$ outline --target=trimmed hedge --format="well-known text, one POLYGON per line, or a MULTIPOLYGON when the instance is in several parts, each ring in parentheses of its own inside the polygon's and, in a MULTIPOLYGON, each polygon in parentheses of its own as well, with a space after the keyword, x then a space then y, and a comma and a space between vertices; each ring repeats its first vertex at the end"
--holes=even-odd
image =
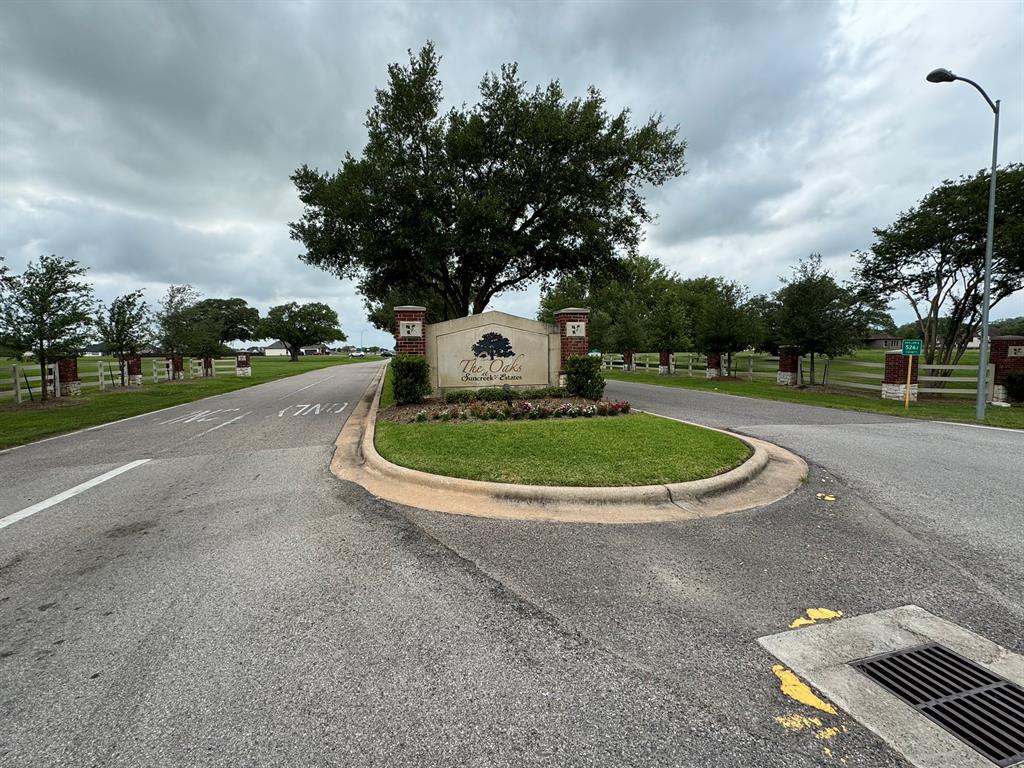
POLYGON ((392 368, 392 385, 395 402, 400 405, 420 403, 431 391, 429 379, 429 365, 424 357, 411 355, 398 355, 392 359, 390 364, 392 368))
MULTIPOLYGON (((475 390, 454 390, 447 392, 444 397, 445 403, 451 404, 468 403, 476 401, 493 402, 502 402, 506 400, 506 394, 504 389, 492 387, 475 390)), ((558 387, 545 387, 525 390, 510 390, 509 394, 514 401, 533 399, 539 399, 548 397, 555 398, 564 398, 567 394, 565 389, 558 387)))
POLYGON ((600 371, 602 362, 600 358, 581 355, 568 356, 566 363, 566 389, 570 395, 577 396, 592 400, 600 400, 603 395, 605 385, 605 381, 600 371))
POLYGON ((1012 402, 1017 403, 1024 403, 1024 371, 1013 371, 1008 374, 1005 380, 1005 386, 1008 399, 1012 402))

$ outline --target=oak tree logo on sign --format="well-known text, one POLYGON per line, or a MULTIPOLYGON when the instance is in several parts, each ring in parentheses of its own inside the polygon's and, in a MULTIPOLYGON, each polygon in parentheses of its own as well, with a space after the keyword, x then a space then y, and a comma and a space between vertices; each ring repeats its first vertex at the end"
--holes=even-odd
POLYGON ((472 351, 475 356, 479 358, 489 357, 491 361, 497 358, 504 358, 513 357, 515 353, 513 351, 509 339, 499 333, 493 332, 487 332, 472 347, 472 351))

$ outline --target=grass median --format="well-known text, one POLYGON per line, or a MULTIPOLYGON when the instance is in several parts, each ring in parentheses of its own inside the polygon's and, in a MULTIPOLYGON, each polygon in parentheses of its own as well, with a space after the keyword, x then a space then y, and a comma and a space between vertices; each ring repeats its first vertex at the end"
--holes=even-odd
POLYGON ((624 416, 505 422, 430 422, 407 424, 377 421, 375 447, 384 458, 395 464, 430 473, 474 480, 552 486, 624 486, 660 484, 696 480, 716 475, 740 465, 751 454, 747 444, 728 435, 646 414, 624 416))
POLYGON ((377 358, 361 359, 310 356, 293 363, 286 358, 252 357, 252 377, 223 375, 212 378, 188 379, 176 382, 146 383, 141 387, 101 391, 90 389, 80 396, 47 400, 46 404, 28 402, 20 405, 8 404, 0 406, 0 448, 12 447, 50 436, 122 419, 275 380, 333 366, 371 361, 377 358))
MULTIPOLYGON (((689 377, 684 374, 662 375, 644 372, 628 373, 617 371, 603 371, 602 375, 608 380, 612 380, 707 391, 854 411, 869 412, 929 420, 975 423, 975 402, 962 400, 944 402, 932 399, 926 399, 911 403, 906 410, 902 401, 883 400, 878 396, 864 396, 854 393, 840 393, 809 388, 784 387, 769 381, 746 381, 730 379, 709 380, 699 377, 689 377)), ((990 406, 986 410, 985 425, 1011 428, 1024 429, 1024 407, 1009 408, 990 406)))

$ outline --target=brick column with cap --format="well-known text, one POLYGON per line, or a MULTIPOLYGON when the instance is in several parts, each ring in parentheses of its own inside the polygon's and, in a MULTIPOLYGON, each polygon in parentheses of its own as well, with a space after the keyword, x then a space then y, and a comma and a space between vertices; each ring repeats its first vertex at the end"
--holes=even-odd
POLYGON ((184 366, 183 355, 175 353, 167 357, 171 364, 171 378, 174 380, 184 380, 184 366))
POLYGON ((202 359, 203 377, 211 377, 215 376, 215 369, 213 359, 211 355, 205 355, 202 359))
POLYGON ((1007 379, 1011 373, 1016 372, 1024 373, 1024 336, 1007 336, 991 336, 989 346, 989 362, 994 368, 994 374, 992 378, 992 403, 1009 403, 1006 385, 1007 379))
POLYGON ((127 385, 141 386, 143 382, 142 363, 142 359, 140 355, 128 356, 126 363, 127 367, 127 385))
POLYGON ((235 365, 236 377, 251 377, 251 366, 250 355, 247 353, 240 353, 236 355, 235 365))
POLYGON ((674 355, 672 351, 668 350, 661 350, 659 353, 659 374, 665 375, 674 373, 675 367, 674 355))
POLYGON ((898 400, 905 400, 908 366, 911 366, 910 401, 916 401, 918 397, 918 365, 919 357, 915 356, 911 357, 903 356, 901 350, 888 350, 885 355, 885 367, 881 395, 883 399, 898 400))
POLYGON ((715 379, 722 376, 722 352, 713 351, 707 353, 706 379, 715 379))
POLYGON ((587 355, 589 351, 589 309, 570 307, 555 311, 555 321, 560 337, 560 346, 559 373, 564 375, 566 368, 566 361, 570 355, 587 355))
POLYGON ((785 386, 793 386, 798 384, 798 368, 800 355, 796 347, 786 346, 780 347, 779 354, 777 378, 777 384, 785 386))
POLYGON ((128 386, 134 386, 138 387, 142 386, 142 356, 138 354, 133 354, 128 360, 128 386))
POLYGON ((69 396, 81 394, 81 383, 79 378, 77 362, 77 357, 64 357, 57 360, 57 367, 59 378, 60 396, 69 396))
POLYGON ((425 356, 426 350, 425 340, 426 322, 426 307, 406 305, 394 307, 395 321, 394 331, 395 339, 395 352, 399 355, 414 355, 425 356))

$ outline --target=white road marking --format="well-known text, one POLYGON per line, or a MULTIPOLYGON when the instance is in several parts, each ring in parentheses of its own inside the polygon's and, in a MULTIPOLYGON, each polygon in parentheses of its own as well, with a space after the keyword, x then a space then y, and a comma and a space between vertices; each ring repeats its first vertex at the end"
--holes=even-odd
POLYGON ((934 423, 953 426, 979 428, 977 429, 984 429, 1009 432, 1020 434, 1024 434, 1024 431, 1018 428, 1010 428, 960 422, 936 421, 934 423))
POLYGON ((282 409, 278 413, 278 417, 282 417, 290 410, 294 408, 295 412, 290 415, 294 417, 301 416, 340 413, 348 406, 348 402, 339 404, 334 402, 324 404, 319 403, 309 404, 298 404, 290 405, 282 409), (335 405, 339 406, 333 410, 331 409, 335 405))
POLYGON ((239 408, 229 408, 225 409, 203 410, 190 413, 161 422, 160 425, 179 423, 185 424, 195 422, 206 422, 213 421, 216 414, 235 412, 239 411, 239 408))
POLYGON ((150 459, 141 459, 129 463, 94 478, 63 492, 8 516, 0 520, 0 530, 10 525, 77 495, 91 488, 150 461, 150 459))
POLYGON ((312 383, 308 385, 283 395, 276 399, 283 399, 290 396, 298 393, 324 382, 329 381, 335 377, 331 375, 312 383))
MULTIPOLYGON (((223 427, 238 421, 253 412, 250 411, 243 414, 241 414, 230 420, 218 424, 203 432, 193 436, 188 440, 192 440, 206 435, 223 427)), ((237 410, 236 408, 231 410, 237 410)))

